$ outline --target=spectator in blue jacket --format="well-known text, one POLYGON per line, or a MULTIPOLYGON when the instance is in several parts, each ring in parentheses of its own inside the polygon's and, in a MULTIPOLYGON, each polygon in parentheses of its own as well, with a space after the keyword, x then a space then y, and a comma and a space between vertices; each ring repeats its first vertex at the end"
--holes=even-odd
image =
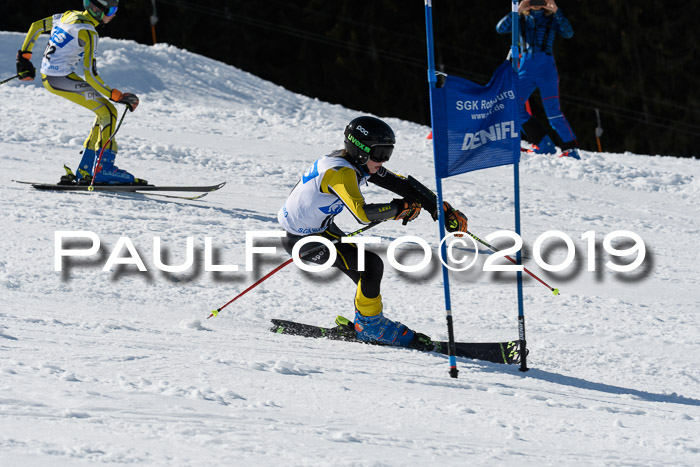
MULTIPOLYGON (((553 44, 557 35, 567 39, 573 36, 573 30, 569 22, 553 0, 525 0, 520 2, 518 10, 521 52, 519 74, 519 97, 521 104, 521 122, 524 131, 531 142, 537 145, 541 153, 555 153, 554 144, 544 128, 531 115, 526 106, 527 101, 536 88, 539 88, 544 108, 550 124, 558 134, 562 142, 562 155, 579 158, 576 136, 560 108, 558 74, 553 54, 553 44)), ((512 33, 512 16, 508 14, 501 19, 496 28, 499 34, 512 33)))

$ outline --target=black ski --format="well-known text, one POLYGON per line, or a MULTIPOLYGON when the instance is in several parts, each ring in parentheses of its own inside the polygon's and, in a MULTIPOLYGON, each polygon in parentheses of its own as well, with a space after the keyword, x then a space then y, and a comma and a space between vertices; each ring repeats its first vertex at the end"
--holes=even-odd
MULTIPOLYGON (((477 343, 456 342, 456 356, 461 357, 505 364, 517 364, 520 360, 519 341, 511 341, 509 342, 477 343)), ((278 319, 272 319, 273 326, 270 330, 275 333, 300 336, 312 338, 324 338, 351 342, 366 343, 357 339, 351 322, 346 325, 340 324, 332 328, 327 328, 278 319)), ((432 348, 414 349, 427 352, 435 352, 448 355, 448 342, 432 341, 432 348)))
POLYGON ((145 194, 170 198, 193 200, 199 199, 205 196, 209 193, 220 189, 224 186, 226 182, 214 185, 200 186, 168 186, 146 185, 94 185, 91 190, 89 185, 65 184, 50 184, 20 181, 14 180, 18 183, 31 185, 33 188, 44 191, 87 191, 120 192, 145 194), (198 192, 202 194, 190 196, 183 196, 171 195, 157 192, 198 192))
POLYGON ((158 191, 195 192, 210 192, 218 190, 224 186, 226 182, 214 185, 200 186, 167 186, 145 185, 94 185, 91 190, 89 185, 65 184, 67 185, 38 183, 32 182, 14 181, 18 183, 29 184, 34 188, 40 190, 63 191, 99 191, 122 192, 154 192, 158 191))

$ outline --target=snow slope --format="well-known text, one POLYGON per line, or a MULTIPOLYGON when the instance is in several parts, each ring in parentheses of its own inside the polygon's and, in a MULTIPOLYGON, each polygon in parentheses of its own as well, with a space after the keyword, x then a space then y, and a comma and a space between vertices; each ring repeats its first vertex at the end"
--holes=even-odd
MULTIPOLYGON (((314 159, 340 146, 344 125, 361 112, 297 95, 227 65, 163 44, 152 47, 105 38, 100 44, 99 71, 108 84, 141 97, 141 107, 127 115, 117 138, 120 146, 118 165, 156 184, 229 182, 223 189, 195 202, 129 194, 39 193, 12 180, 57 182, 63 162, 75 169, 81 147, 93 115, 47 93, 39 83, 11 82, 0 87, 0 204, 2 210, 0 276, 0 465, 505 465, 698 465, 700 461, 700 342, 699 161, 666 157, 583 152, 582 160, 524 155, 521 165, 522 227, 530 269, 562 292, 558 297, 525 275, 525 311, 531 370, 459 358, 460 379, 449 379, 446 357, 412 351, 276 335, 267 331, 272 317, 330 326, 337 313, 351 316, 354 290, 349 280, 332 272, 310 275, 291 265, 208 321, 207 315, 287 258, 280 249, 256 262, 254 271, 244 271, 246 231, 277 231, 276 214, 293 185, 314 159), (619 229, 636 232, 646 242, 647 258, 633 273, 616 273, 605 267, 604 236, 619 229), (536 237, 550 229, 565 232, 576 244, 576 262, 560 273, 547 273, 535 265, 531 252, 536 237), (101 240, 100 253, 91 257, 65 260, 63 272, 54 271, 55 231, 93 231, 101 240), (143 273, 131 264, 101 270, 121 236, 130 238, 149 271, 143 273), (184 263, 186 237, 194 237, 195 266, 178 274, 155 269, 153 237, 161 237, 165 264, 184 263), (204 266, 204 237, 212 237, 217 264, 239 264, 239 272, 206 272, 204 266), (593 230, 598 244, 597 271, 588 272, 587 244, 580 235, 593 230)), ((486 341, 518 338, 516 297, 513 273, 481 273, 487 250, 481 246, 477 267, 451 275, 456 339, 486 341)), ((493 231, 513 228, 512 168, 504 166, 444 180, 444 197, 470 217, 470 230, 483 238, 493 231)), ((441 273, 434 260, 432 270, 409 275, 386 266, 383 293, 386 314, 434 337, 446 339, 441 273)), ((388 117, 399 138, 390 169, 413 175, 434 188, 432 153, 426 127, 388 117)), ((390 222, 370 231, 384 241, 374 249, 383 255, 391 239, 416 234, 436 245, 437 227, 426 214, 406 227, 390 222)), ((0 68, 10 77, 23 34, 0 32, 0 68)), ((349 232, 360 227, 344 213, 338 223, 349 232)), ((551 264, 562 261, 563 248, 548 249, 551 264)), ((370 188, 368 199, 386 199, 392 195, 370 188)))

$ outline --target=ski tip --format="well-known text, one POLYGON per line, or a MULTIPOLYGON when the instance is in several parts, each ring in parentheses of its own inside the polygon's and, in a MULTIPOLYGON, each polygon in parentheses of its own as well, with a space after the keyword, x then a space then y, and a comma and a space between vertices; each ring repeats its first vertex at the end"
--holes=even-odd
POLYGON ((46 185, 50 185, 49 183, 37 182, 33 182, 17 180, 12 180, 12 182, 20 184, 29 185, 30 185, 33 187, 35 187, 37 185, 41 186, 46 185))

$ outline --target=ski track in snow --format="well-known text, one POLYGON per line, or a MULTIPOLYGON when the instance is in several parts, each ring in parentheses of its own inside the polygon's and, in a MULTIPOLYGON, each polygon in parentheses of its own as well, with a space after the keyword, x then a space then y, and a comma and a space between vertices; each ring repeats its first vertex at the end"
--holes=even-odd
MULTIPOLYGON (((274 317, 329 326, 336 314, 352 315, 353 288, 346 278, 328 271, 315 277, 289 266, 208 321, 207 315, 287 258, 282 252, 264 257, 253 272, 244 271, 246 230, 279 230, 275 215, 297 179, 313 160, 338 146, 345 124, 360 112, 297 95, 227 65, 162 44, 153 47, 105 38, 100 43, 99 69, 108 84, 141 97, 139 110, 128 114, 118 135, 120 166, 156 184, 228 183, 223 189, 197 201, 159 199, 145 195, 106 193, 39 193, 13 179, 55 183, 65 163, 74 169, 93 116, 43 90, 40 82, 3 84, 0 144, 3 247, 0 262, 0 464, 5 465, 495 465, 649 465, 688 466, 700 464, 699 281, 697 239, 700 232, 700 163, 694 159, 584 152, 581 161, 524 154, 520 166, 523 235, 529 259, 535 238, 546 230, 562 230, 576 242, 576 262, 562 273, 545 273, 530 258, 525 266, 562 291, 558 298, 525 274, 525 305, 530 371, 522 374, 516 367, 459 359, 460 379, 449 379, 447 357, 410 351, 270 334, 268 321, 274 317), (647 260, 637 272, 625 274, 606 270, 602 238, 616 229, 639 233, 647 245, 647 260), (63 229, 97 232, 103 245, 98 256, 63 261, 64 272, 54 272, 54 233, 63 229), (121 236, 130 237, 149 272, 125 265, 103 273, 104 263, 121 236), (184 274, 157 271, 153 257, 153 236, 161 236, 165 264, 181 264, 185 258, 185 237, 195 238, 195 266, 184 274), (239 272, 204 272, 204 237, 212 237, 217 264, 238 264, 239 272), (587 247, 580 235, 593 229, 599 242, 597 272, 587 272, 587 247)), ((517 338, 515 284, 510 273, 483 273, 478 268, 450 275, 457 340, 485 341, 517 338)), ((471 231, 481 236, 513 226, 512 168, 501 167, 444 180, 444 197, 469 216, 471 231)), ((382 288, 386 314, 436 338, 447 339, 440 269, 412 276, 387 267, 382 288)), ((432 155, 426 127, 388 117, 398 136, 397 150, 389 168, 434 186, 432 155)), ((435 246, 438 229, 425 214, 405 228, 390 222, 370 231, 387 243, 403 235, 420 235, 435 246)), ((0 32, 0 68, 10 72, 23 34, 0 32)), ((359 228, 346 213, 337 222, 348 231, 359 228)), ((367 191, 370 201, 392 195, 372 188, 367 191)), ((563 249, 552 249, 551 263, 563 260, 563 249)))

